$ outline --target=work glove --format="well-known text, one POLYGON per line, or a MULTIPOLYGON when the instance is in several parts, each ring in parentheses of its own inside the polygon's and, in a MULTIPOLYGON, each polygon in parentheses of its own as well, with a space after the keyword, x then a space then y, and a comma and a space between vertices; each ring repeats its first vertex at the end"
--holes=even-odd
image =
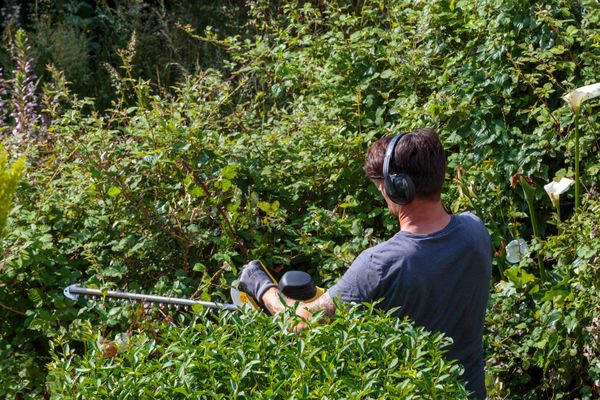
POLYGON ((254 260, 243 266, 239 279, 241 290, 250 295, 255 299, 260 306, 265 307, 261 299, 263 294, 271 287, 278 287, 263 270, 258 260, 254 260))

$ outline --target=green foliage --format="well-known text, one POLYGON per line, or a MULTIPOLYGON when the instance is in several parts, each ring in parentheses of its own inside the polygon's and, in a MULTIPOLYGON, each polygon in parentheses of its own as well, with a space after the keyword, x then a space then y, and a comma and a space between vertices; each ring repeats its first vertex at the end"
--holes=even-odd
POLYGON ((0 146, 0 237, 2 234, 5 226, 9 211, 11 210, 13 197, 17 189, 19 181, 24 170, 25 164, 25 159, 22 157, 16 160, 12 165, 8 166, 8 156, 3 146, 0 146))
MULTIPOLYGON (((0 396, 10 393, 10 394, 17 393, 28 386, 31 382, 29 379, 40 379, 39 369, 34 360, 34 358, 27 354, 11 353, 11 346, 6 346, 0 335, 0 369, 3 373, 0 376, 0 396), (18 373, 23 373, 20 383, 10 375, 6 380, 7 371, 15 368, 15 366, 20 366, 18 373)), ((13 197, 18 187, 20 180, 25 168, 25 158, 21 157, 9 166, 8 163, 8 156, 3 143, 0 143, 0 239, 3 235, 8 215, 12 208, 13 204, 13 197)), ((0 307, 11 310, 12 301, 6 304, 0 299, 0 307)), ((0 275, 2 272, 3 263, 0 263, 0 275)), ((3 284, 0 282, 0 289, 3 293, 3 284)))
MULTIPOLYGON (((30 18, 34 50, 40 66, 53 61, 72 82, 72 96, 56 67, 48 70, 54 76, 41 93, 48 140, 28 144, 28 159, 34 164, 17 193, 19 201, 0 244, 0 319, 10 323, 0 325, 0 398, 40 394, 43 390, 49 343, 55 337, 71 349, 64 356, 86 363, 95 362, 98 349, 85 352, 78 345, 89 321, 108 335, 134 328, 126 307, 82 306, 63 298, 62 288, 75 283, 226 301, 228 285, 246 260, 259 257, 271 268, 307 270, 325 287, 335 281, 360 251, 396 232, 397 224, 361 171, 366 148, 378 137, 426 125, 438 129, 448 151, 449 166, 444 201, 450 211, 473 210, 484 219, 498 249, 498 271, 488 328, 488 366, 500 395, 539 397, 597 394, 597 348, 593 344, 597 317, 594 244, 582 230, 555 223, 552 205, 540 186, 555 177, 574 176, 573 115, 560 98, 568 90, 597 80, 599 14, 594 1, 533 3, 519 0, 369 2, 358 7, 339 1, 291 3, 256 0, 239 9, 195 5, 188 19, 179 20, 189 3, 176 1, 169 8, 128 1, 113 7, 65 0, 52 14, 41 1, 38 18, 30 18), (515 267, 506 262, 503 246, 513 238, 529 239, 534 232, 530 217, 537 221, 531 256, 515 267), (517 172, 536 183, 526 194, 509 186, 517 172), (582 256, 587 269, 575 274, 582 256), (209 21, 224 22, 208 30, 209 21), (80 99, 92 93, 97 99, 80 99)), ((597 143, 598 102, 589 102, 580 117, 582 203, 592 211, 599 184, 597 143)), ((572 195, 562 194, 562 219, 594 228, 593 211, 573 218, 572 195)), ((56 368, 51 372, 54 383, 71 379, 56 368)), ((140 333, 140 352, 156 337, 140 333)), ((185 327, 166 328, 172 338, 185 327)), ((153 351, 167 351, 167 339, 153 351)))
POLYGON ((327 324, 317 324, 300 334, 289 332, 284 322, 259 313, 196 314, 191 321, 181 315, 177 324, 161 324, 151 331, 135 331, 126 342, 121 335, 113 341, 102 340, 97 334, 87 338, 87 351, 81 356, 68 345, 56 346, 53 352, 53 361, 49 366, 48 389, 53 398, 87 398, 91 397, 130 398, 255 398, 320 399, 324 398, 373 399, 401 398, 410 399, 466 398, 466 391, 458 379, 460 368, 444 360, 440 347, 447 342, 441 334, 434 334, 371 308, 367 310, 354 308, 342 311, 327 324))
POLYGON ((497 393, 505 397, 518 399, 567 398, 596 399, 600 393, 599 379, 600 375, 600 319, 598 313, 600 309, 600 226, 597 219, 600 203, 590 201, 585 206, 582 214, 560 224, 560 234, 548 238, 540 252, 555 265, 551 285, 546 284, 531 273, 534 261, 528 258, 505 272, 510 280, 498 282, 492 294, 492 303, 487 323, 488 369, 494 379, 497 393))
POLYGON ((137 36, 135 64, 136 73, 158 86, 167 88, 202 68, 220 67, 225 54, 222 48, 211 45, 209 41, 199 43, 190 36, 184 27, 191 26, 198 30, 212 29, 222 35, 236 35, 245 22, 245 2, 233 0, 221 1, 218 5, 190 0, 182 0, 173 2, 137 1, 100 2, 87 0, 62 0, 49 2, 45 1, 37 2, 34 7, 25 2, 21 2, 21 20, 5 21, 5 35, 10 35, 14 25, 23 24, 31 34, 32 43, 39 75, 45 75, 44 67, 51 63, 64 72, 74 91, 82 97, 92 97, 96 99, 96 105, 100 110, 109 107, 114 95, 111 79, 112 66, 119 62, 117 50, 124 48, 133 36, 137 36))

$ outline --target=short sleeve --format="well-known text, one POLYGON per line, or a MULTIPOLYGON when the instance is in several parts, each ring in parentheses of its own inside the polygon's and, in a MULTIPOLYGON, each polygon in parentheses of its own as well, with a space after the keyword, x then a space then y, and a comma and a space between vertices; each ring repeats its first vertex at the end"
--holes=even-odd
POLYGON ((359 303, 372 301, 376 299, 381 279, 381 274, 378 268, 373 265, 372 255, 370 251, 366 250, 359 255, 338 282, 329 289, 329 293, 332 298, 338 297, 345 302, 355 302, 359 303))

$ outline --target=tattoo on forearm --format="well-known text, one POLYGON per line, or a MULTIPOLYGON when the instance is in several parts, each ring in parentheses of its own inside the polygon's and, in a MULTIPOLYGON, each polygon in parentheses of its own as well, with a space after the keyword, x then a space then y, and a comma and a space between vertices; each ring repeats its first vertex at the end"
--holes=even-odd
MULTIPOLYGON (((296 301, 285 297, 277 289, 270 289, 265 294, 262 300, 268 310, 273 314, 284 312, 286 307, 295 306, 296 301), (282 300, 282 298, 285 302, 285 306, 282 300)), ((300 306, 305 308, 312 313, 320 310, 324 310, 324 315, 329 316, 333 315, 335 312, 335 306, 328 292, 326 292, 314 301, 309 303, 301 304, 300 306)))
POLYGON ((306 308, 313 312, 323 310, 325 315, 330 316, 335 313, 335 305, 329 294, 328 291, 314 301, 310 303, 306 304, 306 308))
POLYGON ((272 315, 273 314, 284 312, 286 308, 294 305, 295 301, 285 297, 281 292, 274 288, 267 290, 262 299, 263 303, 272 315))
POLYGON ((265 305, 271 314, 282 313, 285 309, 284 305, 277 299, 278 300, 273 301, 265 302, 265 305))

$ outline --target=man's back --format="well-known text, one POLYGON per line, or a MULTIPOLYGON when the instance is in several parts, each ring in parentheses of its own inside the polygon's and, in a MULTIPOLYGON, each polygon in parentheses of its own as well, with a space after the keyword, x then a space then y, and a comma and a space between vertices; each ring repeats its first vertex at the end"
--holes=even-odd
MULTIPOLYGON (((317 310, 323 310, 326 315, 331 315, 336 311, 332 297, 340 297, 343 301, 360 302, 382 300, 381 307, 388 309, 399 307, 398 316, 409 316, 417 323, 431 330, 443 332, 455 341, 449 348, 448 357, 458 359, 465 368, 465 379, 469 390, 474 391, 477 398, 485 397, 482 339, 483 325, 488 298, 491 272, 492 244, 486 229, 480 220, 471 213, 449 216, 441 204, 441 195, 446 173, 445 151, 437 133, 431 129, 423 128, 377 139, 370 147, 364 165, 365 173, 382 195, 391 214, 397 217, 402 231, 389 240, 360 254, 338 283, 317 299, 297 307, 296 314, 307 319, 317 310)), ((264 305, 271 312, 278 312, 284 309, 279 293, 265 273, 250 265, 244 268, 241 281, 252 296, 264 305)), ((299 324, 296 329, 304 329, 307 325, 299 324)))
POLYGON ((448 349, 448 358, 459 360, 465 368, 464 378, 468 383, 467 388, 475 393, 477 398, 485 397, 482 342, 483 326, 488 297, 491 272, 492 244, 486 229, 480 220, 470 212, 451 217, 449 224, 443 229, 431 234, 417 234, 400 231, 389 240, 361 253, 340 281, 329 290, 330 297, 340 296, 343 301, 361 302, 382 299, 380 307, 387 310, 398 306, 397 317, 409 316, 415 323, 433 331, 441 331, 455 341, 448 349))

